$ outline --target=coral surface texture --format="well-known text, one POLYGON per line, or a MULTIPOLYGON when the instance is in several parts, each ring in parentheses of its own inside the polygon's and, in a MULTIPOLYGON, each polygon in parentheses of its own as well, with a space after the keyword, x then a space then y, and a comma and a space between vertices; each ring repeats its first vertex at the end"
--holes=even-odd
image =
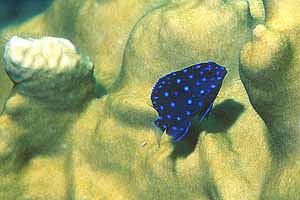
POLYGON ((198 200, 300 200, 300 0, 78 0, 54 0, 47 10, 20 23, 10 25, 0 30, 1 60, 0 83, 0 200, 198 200), (154 121, 159 116, 152 106, 150 97, 152 89, 159 78, 169 73, 195 64, 212 61, 226 67, 227 73, 209 116, 200 122, 194 119, 186 136, 177 143, 165 134, 158 143, 154 121))

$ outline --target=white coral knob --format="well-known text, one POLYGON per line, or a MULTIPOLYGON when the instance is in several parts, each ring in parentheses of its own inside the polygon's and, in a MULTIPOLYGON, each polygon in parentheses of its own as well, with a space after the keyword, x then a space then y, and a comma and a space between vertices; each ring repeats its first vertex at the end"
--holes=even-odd
POLYGON ((35 39, 31 38, 25 39, 15 36, 6 43, 4 51, 4 67, 10 78, 14 83, 19 92, 29 96, 42 97, 48 97, 53 95, 57 96, 60 92, 66 92, 71 88, 75 87, 83 81, 87 79, 91 80, 93 70, 93 66, 88 57, 81 56, 76 50, 75 46, 68 39, 49 37, 43 37, 39 39, 35 39))

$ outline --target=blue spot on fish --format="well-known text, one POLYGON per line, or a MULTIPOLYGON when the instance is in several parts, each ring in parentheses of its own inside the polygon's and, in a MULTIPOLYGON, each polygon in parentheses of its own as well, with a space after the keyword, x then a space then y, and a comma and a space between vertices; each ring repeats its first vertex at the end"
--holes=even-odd
POLYGON ((174 102, 171 102, 170 105, 171 107, 175 107, 176 106, 174 102))
POLYGON ((179 71, 176 71, 166 75, 159 79, 153 88, 151 96, 152 103, 159 116, 154 123, 162 132, 166 131, 167 134, 172 137, 175 142, 179 141, 187 134, 193 117, 198 116, 200 121, 208 115, 212 107, 214 101, 221 87, 223 80, 227 73, 226 68, 213 62, 209 62, 207 63, 203 63, 188 67, 179 71), (167 80, 169 82, 162 87, 161 87, 167 80))
POLYGON ((164 106, 162 105, 160 105, 160 109, 161 111, 164 110, 164 106))
POLYGON ((199 108, 200 107, 204 104, 200 101, 198 103, 199 108))
POLYGON ((183 90, 184 88, 184 91, 189 91, 189 86, 184 86, 183 90))

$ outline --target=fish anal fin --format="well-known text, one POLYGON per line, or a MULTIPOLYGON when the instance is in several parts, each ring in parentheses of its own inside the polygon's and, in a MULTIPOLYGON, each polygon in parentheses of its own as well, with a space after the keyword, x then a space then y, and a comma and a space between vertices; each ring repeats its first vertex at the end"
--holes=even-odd
POLYGON ((167 134, 171 136, 172 138, 173 136, 173 141, 176 142, 180 141, 187 133, 189 129, 189 128, 191 125, 191 121, 187 119, 187 120, 182 121, 177 124, 176 125, 171 127, 167 130, 167 134))
POLYGON ((211 103, 207 109, 206 108, 205 112, 200 115, 199 116, 199 122, 201 122, 206 116, 207 118, 213 106, 213 103, 211 103))

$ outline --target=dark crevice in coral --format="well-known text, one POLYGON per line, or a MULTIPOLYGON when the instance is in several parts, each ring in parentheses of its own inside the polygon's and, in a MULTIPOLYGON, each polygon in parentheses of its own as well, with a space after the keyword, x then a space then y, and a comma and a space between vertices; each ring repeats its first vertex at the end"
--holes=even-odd
POLYGON ((270 13, 270 7, 271 7, 269 3, 270 2, 266 0, 262 0, 265 10, 265 21, 269 20, 270 19, 270 15, 271 11, 270 13))
POLYGON ((216 200, 221 199, 219 194, 217 190, 217 187, 211 182, 213 181, 208 181, 207 185, 205 186, 205 190, 206 196, 207 196, 209 200, 216 200))
POLYGON ((96 81, 95 90, 95 95, 97 99, 98 99, 107 94, 107 92, 104 86, 100 83, 96 81))

